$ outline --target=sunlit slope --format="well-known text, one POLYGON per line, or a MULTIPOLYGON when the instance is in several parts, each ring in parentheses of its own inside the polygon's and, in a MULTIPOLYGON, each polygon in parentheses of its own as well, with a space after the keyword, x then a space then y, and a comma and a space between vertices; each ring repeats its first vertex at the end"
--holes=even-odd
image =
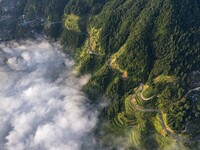
MULTIPOLYGON (((129 94, 133 93, 133 89, 141 83, 145 83, 150 87, 143 92, 143 97, 149 97, 155 94, 155 98, 151 101, 142 101, 140 95, 137 95, 137 101, 143 107, 159 109, 163 114, 167 128, 172 131, 179 134, 184 137, 189 136, 180 132, 185 128, 188 121, 193 121, 198 118, 199 109, 194 105, 200 105, 188 99, 186 94, 190 87, 190 73, 199 69, 199 63, 200 53, 199 48, 200 34, 199 29, 200 9, 200 5, 198 1, 192 1, 185 0, 181 1, 163 0, 144 0, 132 1, 126 0, 118 1, 113 0, 106 3, 100 13, 90 16, 87 27, 87 31, 91 37, 100 40, 94 40, 99 46, 92 49, 97 52, 100 56, 93 56, 88 53, 87 42, 90 37, 86 37, 86 40, 79 49, 81 59, 79 59, 79 67, 83 68, 78 70, 85 70, 93 74, 91 80, 85 88, 92 98, 105 93, 110 99, 109 104, 102 116, 107 118, 119 128, 126 128, 135 124, 141 124, 143 121, 133 121, 132 115, 139 114, 136 118, 141 118, 143 114, 137 112, 125 114, 125 111, 132 109, 128 105, 126 100, 129 94), (94 36, 91 31, 93 30, 98 31, 98 36, 94 36)), ((153 113, 148 115, 146 119, 150 121, 154 129, 151 129, 160 136, 155 139, 161 147, 167 146, 168 140, 174 140, 162 128, 157 120, 157 116, 153 113), (165 137, 170 139, 163 140, 159 137, 165 137)))

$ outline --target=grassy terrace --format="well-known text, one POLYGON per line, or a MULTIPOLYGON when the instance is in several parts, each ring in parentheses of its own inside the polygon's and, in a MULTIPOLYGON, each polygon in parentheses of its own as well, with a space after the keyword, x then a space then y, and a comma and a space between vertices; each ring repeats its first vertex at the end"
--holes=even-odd
POLYGON ((177 81, 175 76, 171 76, 162 75, 158 76, 158 77, 154 79, 154 83, 165 82, 169 83, 173 83, 177 81))
POLYGON ((65 26, 68 30, 72 30, 78 32, 80 32, 79 24, 80 18, 79 16, 73 14, 67 15, 65 13, 64 19, 65 17, 65 26))
MULTIPOLYGON (((160 144, 160 145, 165 146, 166 143, 170 143, 173 141, 172 139, 167 133, 165 129, 163 129, 160 118, 159 119, 159 114, 151 112, 147 113, 145 113, 135 110, 132 106, 130 102, 130 95, 125 101, 125 111, 121 113, 118 114, 115 118, 113 122, 116 126, 121 127, 127 126, 134 122, 136 123, 132 125, 133 127, 129 133, 129 142, 136 146, 137 147, 139 147, 139 141, 141 141, 143 136, 144 136, 142 132, 144 130, 151 130, 148 125, 141 126, 141 124, 143 124, 144 119, 151 124, 152 124, 154 129, 155 129, 156 133, 154 133, 157 139, 158 137, 160 144)), ((141 90, 140 93, 139 91, 133 100, 132 100, 135 105, 141 108, 146 109, 156 109, 156 106, 150 104, 156 99, 154 99, 147 101, 142 100, 140 96, 141 90)), ((144 89, 143 93, 147 96, 152 96, 153 93, 154 95, 153 89, 150 87, 152 86, 144 85, 144 89)), ((167 120, 167 114, 162 113, 162 116, 166 127, 171 133, 175 133, 174 132, 168 125, 167 120)), ((168 82, 172 80, 173 79, 168 77, 168 82)), ((160 83, 164 80, 159 80, 160 83)), ((135 88, 134 93, 136 90, 135 88)), ((164 78, 159 78, 162 79, 164 78)))

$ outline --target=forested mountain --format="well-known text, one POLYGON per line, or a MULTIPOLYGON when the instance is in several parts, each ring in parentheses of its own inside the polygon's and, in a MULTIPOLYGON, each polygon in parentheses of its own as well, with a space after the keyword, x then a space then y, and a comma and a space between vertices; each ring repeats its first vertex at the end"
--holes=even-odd
MULTIPOLYGON (((109 124, 100 124, 99 130, 105 130, 97 135, 105 144, 105 146, 112 145, 114 141, 108 139, 112 136, 124 137, 128 142, 127 149, 160 149, 167 148, 174 140, 183 142, 186 147, 193 149, 198 148, 198 143, 200 132, 200 94, 199 90, 200 82, 200 0, 50 0, 20 0, 19 3, 20 8, 15 17, 20 17, 24 15, 24 20, 29 21, 40 18, 39 23, 32 25, 32 28, 39 33, 44 32, 49 36, 55 39, 59 38, 63 44, 72 49, 70 52, 77 61, 76 66, 77 70, 81 73, 90 73, 92 76, 89 82, 84 88, 85 91, 94 101, 100 103, 97 97, 106 96, 106 105, 99 116, 100 122, 105 121, 109 124), (144 111, 135 109, 131 104, 143 109, 144 111), (131 94, 137 93, 133 98, 130 103, 131 94), (150 108, 159 111, 148 111, 150 108), (106 135, 109 131, 110 135, 106 135)), ((31 33, 27 26, 21 25, 18 21, 13 28, 21 30, 13 30, 15 37, 31 35, 31 33)), ((0 10, 0 14, 4 14, 4 10, 0 10)))

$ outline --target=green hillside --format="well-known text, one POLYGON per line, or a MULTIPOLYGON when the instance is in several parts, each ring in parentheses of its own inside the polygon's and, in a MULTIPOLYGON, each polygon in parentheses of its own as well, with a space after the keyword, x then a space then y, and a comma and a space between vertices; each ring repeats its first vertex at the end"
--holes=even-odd
MULTIPOLYGON (((125 132, 127 129, 131 130, 138 127, 138 131, 128 134, 127 137, 131 137, 132 141, 129 147, 152 149, 157 147, 164 148, 177 139, 167 133, 161 126, 158 114, 154 113, 143 113, 132 109, 129 103, 130 95, 134 93, 133 89, 139 86, 139 83, 144 83, 149 86, 143 94, 148 97, 154 94, 154 98, 150 101, 142 101, 139 94, 137 97, 138 105, 144 108, 156 108, 161 111, 165 120, 165 124, 170 131, 179 136, 189 140, 193 139, 198 135, 200 130, 195 128, 194 125, 190 125, 191 130, 196 130, 195 134, 189 131, 185 133, 182 132, 185 128, 188 122, 197 122, 194 120, 199 120, 199 115, 200 109, 198 99, 196 102, 189 94, 185 95, 193 87, 192 82, 200 82, 191 76, 192 72, 199 70, 200 50, 199 52, 200 30, 200 2, 185 0, 181 1, 165 0, 138 0, 134 1, 130 0, 111 0, 105 3, 98 14, 73 12, 77 15, 87 17, 88 22, 85 30, 89 35, 77 50, 77 69, 82 72, 88 72, 92 74, 90 82, 85 86, 85 90, 92 99, 104 93, 109 99, 109 105, 102 112, 100 118, 110 120, 110 125, 118 131, 120 129, 125 132), (92 41, 93 51, 99 55, 89 55, 88 39, 92 41), (149 139, 147 135, 152 135, 148 130, 153 130, 155 135, 149 139), (155 143, 150 147, 147 143, 151 141, 155 143), (134 139, 136 132, 139 139, 134 139)), ((92 8, 95 2, 91 3, 92 8)))
MULTIPOLYGON (((200 93, 198 88, 200 85, 200 75, 198 71, 200 70, 200 0, 91 0, 54 0, 50 2, 45 0, 27 0, 23 13, 28 20, 35 18, 35 16, 45 18, 46 24, 41 27, 35 27, 38 31, 43 30, 52 38, 59 38, 62 44, 72 48, 70 52, 76 61, 76 69, 82 74, 89 73, 93 76, 83 89, 94 102, 101 103, 97 97, 104 95, 107 97, 106 103, 110 104, 103 108, 99 116, 99 127, 96 132, 106 131, 98 136, 107 145, 112 145, 112 140, 108 143, 106 134, 110 133, 113 136, 125 138, 127 143, 126 149, 168 149, 170 144, 175 149, 179 146, 183 149, 189 148, 193 149, 197 147, 200 133, 200 93), (130 101, 131 95, 135 93, 133 102, 136 106, 142 109, 155 109, 160 112, 143 112, 134 108, 130 101), (62 21, 62 24, 56 24, 49 27, 48 22, 62 21), (137 93, 137 89, 141 87, 140 83, 144 84, 144 88, 137 93), (105 126, 104 121, 109 123, 105 126), (163 128, 162 122, 166 128, 163 128)), ((21 34, 27 32, 22 29, 21 34)))

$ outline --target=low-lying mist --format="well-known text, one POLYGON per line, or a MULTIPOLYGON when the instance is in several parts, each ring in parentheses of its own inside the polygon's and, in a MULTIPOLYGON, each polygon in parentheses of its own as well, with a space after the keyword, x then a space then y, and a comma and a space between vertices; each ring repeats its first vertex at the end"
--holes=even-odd
POLYGON ((27 40, 19 43, 15 42, 0 43, 0 150, 76 150, 81 149, 81 144, 89 138, 89 134, 95 127, 97 120, 97 112, 90 104, 88 99, 81 90, 82 86, 87 83, 89 76, 76 77, 76 76, 73 70, 74 61, 68 56, 61 52, 62 47, 56 43, 50 44, 47 40, 39 39, 38 40, 32 41, 27 40))

